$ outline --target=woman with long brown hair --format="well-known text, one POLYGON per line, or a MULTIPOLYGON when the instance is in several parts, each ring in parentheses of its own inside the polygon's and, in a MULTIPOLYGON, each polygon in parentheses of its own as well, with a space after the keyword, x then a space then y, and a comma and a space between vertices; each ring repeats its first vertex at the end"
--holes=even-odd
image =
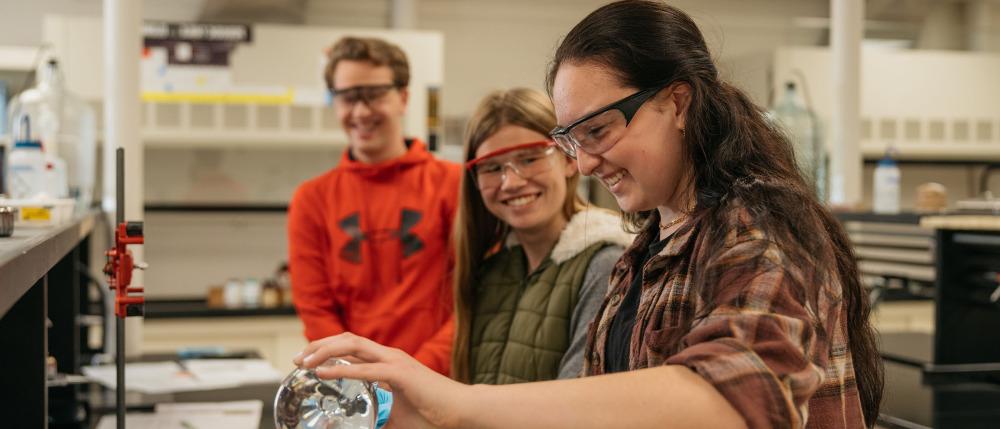
POLYGON ((699 29, 685 13, 659 2, 628 0, 609 4, 588 15, 564 38, 554 57, 547 80, 561 126, 549 133, 567 154, 576 158, 581 173, 596 176, 607 186, 640 234, 612 273, 612 288, 590 332, 585 361, 585 374, 603 376, 508 386, 465 386, 414 368, 414 362, 404 354, 348 334, 309 344, 307 365, 314 366, 330 356, 351 355, 367 363, 320 370, 322 376, 386 380, 397 390, 400 423, 445 427, 591 428, 612 427, 768 427, 853 428, 874 426, 882 393, 882 370, 869 317, 869 307, 845 231, 815 197, 795 164, 790 142, 741 91, 722 81, 699 29))
POLYGON ((502 384, 579 377, 582 368, 587 329, 607 291, 611 268, 633 238, 620 229, 620 217, 608 211, 587 207, 576 192, 579 176, 572 160, 558 150, 547 134, 557 124, 550 100, 541 92, 524 88, 492 92, 481 101, 467 126, 465 156, 467 174, 463 177, 454 238, 457 256, 454 276, 456 328, 452 362, 452 378, 469 383, 502 384))

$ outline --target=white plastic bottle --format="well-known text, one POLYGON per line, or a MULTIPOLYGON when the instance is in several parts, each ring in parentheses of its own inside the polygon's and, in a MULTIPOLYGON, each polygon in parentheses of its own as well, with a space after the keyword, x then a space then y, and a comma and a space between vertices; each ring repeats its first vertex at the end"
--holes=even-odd
POLYGON ((261 285, 257 279, 249 278, 243 282, 242 297, 242 303, 244 308, 255 308, 259 307, 261 295, 261 285))
POLYGON ((898 214, 900 211, 900 185, 901 175, 900 170, 892 156, 893 149, 890 147, 882 160, 880 160, 875 170, 873 183, 874 187, 873 194, 874 199, 873 212, 880 214, 898 214))
POLYGON ((241 308, 243 303, 242 288, 242 283, 237 279, 229 279, 225 285, 223 291, 223 300, 225 308, 241 308))
POLYGON ((46 193, 53 198, 67 198, 69 194, 66 162, 60 158, 46 154, 43 147, 43 152, 45 156, 46 164, 46 173, 47 189, 46 193))
POLYGON ((9 158, 7 184, 12 199, 30 199, 46 193, 49 184, 46 172, 46 161, 39 141, 33 140, 19 140, 15 144, 9 158))
POLYGON ((53 167, 50 176, 54 193, 52 197, 70 197, 76 199, 78 212, 91 206, 96 178, 96 124, 93 109, 79 97, 65 90, 58 61, 51 57, 37 72, 37 84, 11 100, 9 107, 11 133, 16 136, 21 135, 18 129, 20 118, 24 116, 30 117, 37 139, 43 142, 44 151, 53 167))

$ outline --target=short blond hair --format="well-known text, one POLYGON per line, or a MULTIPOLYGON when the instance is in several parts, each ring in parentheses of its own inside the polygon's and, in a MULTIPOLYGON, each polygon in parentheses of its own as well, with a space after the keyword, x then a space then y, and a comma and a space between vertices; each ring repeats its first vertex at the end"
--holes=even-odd
POLYGON ((327 54, 327 64, 324 71, 324 78, 329 89, 334 89, 334 72, 338 63, 343 60, 366 61, 378 66, 388 66, 393 72, 393 84, 399 87, 404 87, 408 86, 410 75, 408 60, 404 52, 396 45, 377 38, 345 37, 336 42, 329 50, 327 54))

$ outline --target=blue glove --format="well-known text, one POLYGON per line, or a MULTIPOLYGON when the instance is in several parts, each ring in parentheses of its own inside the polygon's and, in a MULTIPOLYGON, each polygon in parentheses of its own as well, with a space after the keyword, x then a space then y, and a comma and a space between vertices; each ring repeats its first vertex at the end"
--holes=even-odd
POLYGON ((378 402, 378 412, 376 425, 376 429, 381 429, 387 422, 390 416, 393 400, 392 393, 376 386, 376 398, 378 402))

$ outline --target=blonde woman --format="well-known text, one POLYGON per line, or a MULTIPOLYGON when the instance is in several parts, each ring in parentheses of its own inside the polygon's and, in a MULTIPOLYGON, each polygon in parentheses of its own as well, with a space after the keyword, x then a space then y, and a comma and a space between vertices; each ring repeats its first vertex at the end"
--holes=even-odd
POLYGON ((455 277, 456 334, 452 358, 452 377, 467 383, 502 384, 579 377, 588 327, 606 293, 611 269, 633 237, 624 232, 619 217, 608 211, 587 207, 575 192, 579 177, 573 161, 561 152, 546 134, 557 124, 550 100, 538 91, 520 88, 490 93, 482 101, 470 121, 466 135, 466 174, 462 181, 455 235, 457 255, 455 277))

